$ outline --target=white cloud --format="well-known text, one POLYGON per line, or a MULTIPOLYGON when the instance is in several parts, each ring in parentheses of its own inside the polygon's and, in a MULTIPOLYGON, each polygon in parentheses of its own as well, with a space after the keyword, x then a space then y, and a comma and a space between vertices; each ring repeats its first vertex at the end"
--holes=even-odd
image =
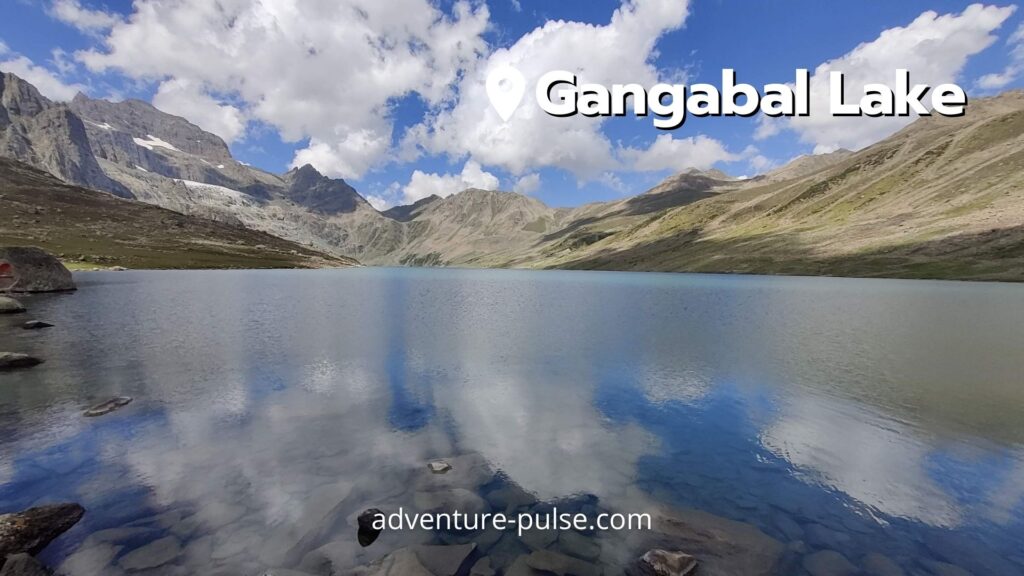
POLYGON ((737 161, 741 156, 729 152, 720 141, 703 135, 678 139, 670 134, 661 134, 647 149, 627 148, 622 151, 622 157, 630 162, 633 169, 639 171, 653 171, 672 170, 678 172, 691 168, 705 170, 720 162, 737 161))
POLYGON ((513 185, 513 191, 518 193, 527 195, 531 194, 539 189, 541 184, 541 176, 537 173, 531 173, 518 178, 513 185))
POLYGON ((502 166, 516 175, 542 167, 556 167, 568 170, 581 178, 592 178, 617 167, 614 146, 601 131, 602 119, 584 117, 554 118, 541 111, 536 102, 531 88, 542 74, 552 70, 574 71, 582 82, 655 84, 662 76, 652 63, 657 41, 663 35, 682 26, 688 12, 688 3, 680 0, 637 0, 624 2, 613 14, 608 24, 598 25, 568 21, 550 21, 523 36, 511 46, 494 51, 485 62, 467 74, 460 85, 458 105, 435 116, 405 136, 428 151, 459 157, 469 156, 487 166, 502 166), (502 122, 490 105, 484 88, 488 71, 509 65, 523 73, 528 89, 518 110, 508 122, 502 122))
POLYGON ((8 56, 8 59, 0 61, 0 71, 12 73, 35 86, 43 96, 56 101, 69 101, 79 92, 85 92, 87 87, 76 83, 67 84, 58 75, 46 68, 35 64, 29 58, 10 52, 5 45, 0 47, 0 56, 8 56))
POLYGON ((1009 55, 1010 61, 1002 72, 987 74, 978 79, 977 86, 984 90, 995 90, 1002 89, 1021 76, 1024 71, 1024 23, 1022 23, 1006 42, 1011 47, 1009 55))
POLYGON ((311 163, 329 175, 356 179, 383 160, 391 148, 392 121, 388 112, 394 100, 416 93, 433 109, 453 98, 452 88, 462 70, 472 65, 487 49, 481 37, 490 17, 486 5, 459 0, 446 15, 428 0, 397 0, 386 3, 368 0, 321 1, 317 0, 266 0, 262 2, 209 2, 205 0, 136 0, 131 17, 115 24, 104 37, 104 48, 79 52, 76 56, 92 71, 118 70, 132 78, 151 81, 175 79, 203 87, 206 95, 229 94, 241 101, 253 118, 275 127, 287 141, 309 140, 309 146, 296 155, 295 164, 311 163))
POLYGON ((382 211, 387 210, 392 204, 386 199, 380 196, 370 194, 365 197, 366 199, 375 210, 382 211))
POLYGON ((495 175, 485 171, 477 162, 470 160, 465 163, 460 174, 447 174, 425 173, 419 170, 414 171, 409 182, 403 189, 403 203, 408 204, 429 196, 433 194, 443 198, 469 188, 474 188, 486 190, 496 190, 499 186, 499 180, 495 175))
MULTIPOLYGON (((803 142, 814 145, 816 153, 844 148, 856 150, 883 139, 914 120, 914 116, 883 118, 857 117, 834 117, 829 112, 829 71, 845 72, 845 98, 847 102, 859 100, 865 84, 875 82, 892 84, 897 69, 910 69, 912 82, 934 85, 956 81, 968 58, 992 44, 996 38, 993 34, 1014 11, 1014 7, 998 7, 973 4, 960 13, 940 15, 932 11, 925 12, 908 25, 885 30, 873 41, 861 44, 845 55, 817 66, 811 81, 811 114, 807 117, 779 119, 786 127, 797 132, 803 142)), ((772 128, 759 129, 761 135, 772 134, 772 128)))
POLYGON ((200 127, 219 136, 230 144, 245 134, 246 122, 243 112, 236 107, 229 104, 222 104, 204 92, 201 87, 186 79, 172 79, 162 83, 153 99, 153 105, 166 112, 187 118, 200 127))
POLYGON ((48 11, 51 16, 84 32, 97 32, 110 29, 122 20, 119 16, 100 10, 90 9, 82 6, 78 0, 55 0, 50 6, 48 11))

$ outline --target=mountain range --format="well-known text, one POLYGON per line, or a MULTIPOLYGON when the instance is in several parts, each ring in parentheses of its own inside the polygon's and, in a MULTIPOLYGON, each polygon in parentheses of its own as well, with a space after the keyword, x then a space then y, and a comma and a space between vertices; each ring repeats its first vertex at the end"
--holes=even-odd
POLYGON ((843 151, 799 158, 776 170, 750 179, 736 179, 716 170, 683 172, 634 197, 571 208, 553 208, 528 195, 471 189, 443 198, 431 196, 413 204, 378 212, 346 181, 325 177, 308 164, 278 175, 237 162, 222 139, 138 99, 112 103, 80 94, 67 104, 47 100, 30 84, 11 74, 0 75, 0 154, 49 173, 65 183, 156 206, 200 220, 262 232, 329 258, 353 257, 366 264, 499 267, 538 267, 1024 280, 1024 93, 1018 91, 972 101, 965 118, 925 117, 887 139, 858 152, 843 151))

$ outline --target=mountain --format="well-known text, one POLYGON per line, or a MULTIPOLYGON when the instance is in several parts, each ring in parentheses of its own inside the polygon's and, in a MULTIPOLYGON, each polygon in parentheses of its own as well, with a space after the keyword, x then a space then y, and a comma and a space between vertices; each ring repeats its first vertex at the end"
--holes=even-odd
POLYGON ((608 269, 1000 279, 1024 280, 1021 243, 1024 212, 1021 176, 1024 166, 1024 92, 1009 92, 994 98, 973 100, 965 118, 925 117, 869 149, 800 157, 778 169, 750 179, 736 179, 716 170, 682 172, 637 196, 571 208, 551 208, 534 198, 508 192, 469 190, 443 198, 433 196, 379 213, 346 181, 325 177, 308 164, 279 175, 255 169, 233 159, 224 141, 192 124, 141 101, 107 102, 80 95, 67 105, 47 101, 30 85, 7 73, 0 88, 0 155, 21 160, 70 182, 209 220, 260 231, 328 253, 353 257, 368 264, 405 265, 598 268, 608 269))
POLYGON ((264 233, 241 227, 189 216, 154 206, 67 184, 47 173, 12 159, 0 158, 0 180, 3 184, 0 200, 0 245, 35 245, 62 256, 70 265, 84 267, 119 265, 132 268, 298 268, 353 266, 359 264, 351 259, 327 255, 264 233))
POLYGON ((582 247, 544 246, 528 264, 533 266, 598 269, 688 271, 898 277, 1024 280, 1024 91, 1012 91, 993 98, 972 100, 968 113, 961 118, 923 117, 893 136, 856 153, 844 152, 814 161, 820 165, 808 167, 806 160, 753 180, 717 183, 708 192, 708 197, 661 212, 582 247))
POLYGON ((418 200, 412 204, 395 206, 383 211, 382 214, 387 217, 400 222, 406 222, 411 220, 418 216, 429 204, 441 199, 441 197, 434 194, 418 200))

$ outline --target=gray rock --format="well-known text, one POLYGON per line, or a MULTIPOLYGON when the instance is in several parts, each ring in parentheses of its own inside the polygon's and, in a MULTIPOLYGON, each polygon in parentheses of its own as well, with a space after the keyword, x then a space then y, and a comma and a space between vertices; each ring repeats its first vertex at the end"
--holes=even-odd
POLYGON ((416 554, 411 549, 402 548, 369 565, 357 568, 346 573, 351 576, 434 576, 427 568, 423 566, 416 554))
POLYGON ((595 560, 601 555, 601 545, 597 542, 595 538, 587 536, 573 530, 566 530, 558 533, 558 549, 563 552, 569 555, 586 560, 595 560))
POLYGON ((806 542, 816 549, 828 549, 843 548, 850 541, 850 537, 846 534, 832 529, 820 524, 810 524, 804 527, 806 542))
POLYGON ((933 576, 972 576, 971 572, 970 572, 965 569, 950 563, 941 562, 924 559, 921 562, 933 576))
POLYGON ((80 520, 85 511, 79 504, 65 503, 31 508, 22 512, 0 515, 0 558, 13 554, 24 553, 35 555, 45 548, 48 544, 73 526, 80 520))
POLYGON ((53 327, 54 325, 43 321, 35 320, 31 320, 26 322, 22 325, 22 328, 28 330, 42 329, 44 328, 53 327))
POLYGON ((1 247, 0 252, 0 262, 6 262, 12 266, 15 283, 8 289, 13 292, 40 292, 67 291, 76 289, 71 273, 58 259, 39 248, 33 247, 1 247))
POLYGON ((42 360, 26 354, 6 352, 0 352, 0 370, 4 370, 31 367, 42 363, 42 360))
POLYGON ((603 571, 597 566, 579 559, 548 550, 537 550, 526 557, 526 564, 531 568, 546 573, 551 573, 561 576, 581 576, 600 575, 603 571))
POLYGON ((88 540, 59 566, 59 574, 72 574, 76 576, 105 576, 110 573, 110 566, 123 547, 107 543, 88 540))
POLYGON ((639 573, 644 576, 686 576, 691 574, 696 570, 698 563, 694 557, 682 552, 655 549, 647 552, 642 556, 639 562, 639 573))
POLYGON ((638 549, 648 549, 685 550, 700 561, 700 576, 773 576, 786 548, 782 543, 749 524, 725 519, 699 510, 681 509, 668 509, 652 516, 651 530, 639 535, 638 549))
POLYGON ((158 540, 153 541, 126 554, 119 560, 120 567, 130 571, 137 570, 146 570, 158 567, 171 562, 180 555, 182 551, 179 541, 173 536, 167 536, 158 540))
POLYGON ((428 467, 432 473, 437 474, 443 474, 451 470, 452 466, 448 463, 443 460, 431 461, 433 462, 428 463, 428 467))
POLYGON ((831 550, 823 550, 805 557, 803 561, 803 568, 813 576, 852 576, 858 572, 858 568, 851 563, 841 553, 831 550))
POLYGON ((452 488, 454 489, 431 491, 419 491, 414 494, 414 503, 419 510, 427 512, 438 512, 453 513, 457 511, 463 514, 482 514, 490 511, 490 507, 485 500, 475 493, 463 488, 452 488))
POLYGON ((115 397, 98 404, 85 411, 83 415, 86 417, 96 417, 108 414, 130 403, 133 399, 130 397, 115 397))
POLYGON ((0 314, 12 314, 25 312, 24 306, 18 301, 13 298, 5 296, 0 296, 0 314))
POLYGON ((21 553, 7 556, 2 569, 0 572, 0 576, 51 576, 52 572, 48 569, 40 562, 28 554, 21 553))
POLYGON ((469 576, 496 576, 496 571, 492 566, 490 557, 484 557, 477 560, 470 570, 469 576))
POLYGON ((861 564, 864 572, 871 576, 904 576, 904 572, 896 562, 882 554, 873 552, 866 555, 862 560, 861 564))
POLYGON ((420 545, 413 548, 415 554, 423 566, 436 576, 453 576, 460 573, 460 569, 476 548, 475 542, 470 544, 444 546, 440 545, 420 545))

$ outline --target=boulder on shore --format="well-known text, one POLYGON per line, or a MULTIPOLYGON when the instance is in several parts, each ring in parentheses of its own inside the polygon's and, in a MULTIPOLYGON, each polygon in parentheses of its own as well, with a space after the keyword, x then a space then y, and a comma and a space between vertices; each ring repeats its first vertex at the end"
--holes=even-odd
POLYGON ((0 265, 5 264, 8 287, 4 289, 11 292, 42 292, 67 291, 76 289, 71 273, 57 258, 37 247, 0 247, 0 265))
POLYGON ((0 370, 4 370, 31 367, 42 363, 42 360, 26 354, 6 352, 0 352, 0 370))
POLYGON ((0 296, 0 314, 12 314, 25 312, 25 309, 20 302, 12 298, 4 296, 0 296))
POLYGON ((84 514, 84 507, 74 503, 62 503, 31 508, 21 512, 0 515, 0 558, 5 558, 9 555, 23 553, 34 555, 40 552, 52 541, 76 524, 84 514))
POLYGON ((52 572, 36 559, 29 555, 24 553, 10 555, 6 557, 6 561, 2 563, 3 568, 0 571, 0 576, 51 576, 52 572))

